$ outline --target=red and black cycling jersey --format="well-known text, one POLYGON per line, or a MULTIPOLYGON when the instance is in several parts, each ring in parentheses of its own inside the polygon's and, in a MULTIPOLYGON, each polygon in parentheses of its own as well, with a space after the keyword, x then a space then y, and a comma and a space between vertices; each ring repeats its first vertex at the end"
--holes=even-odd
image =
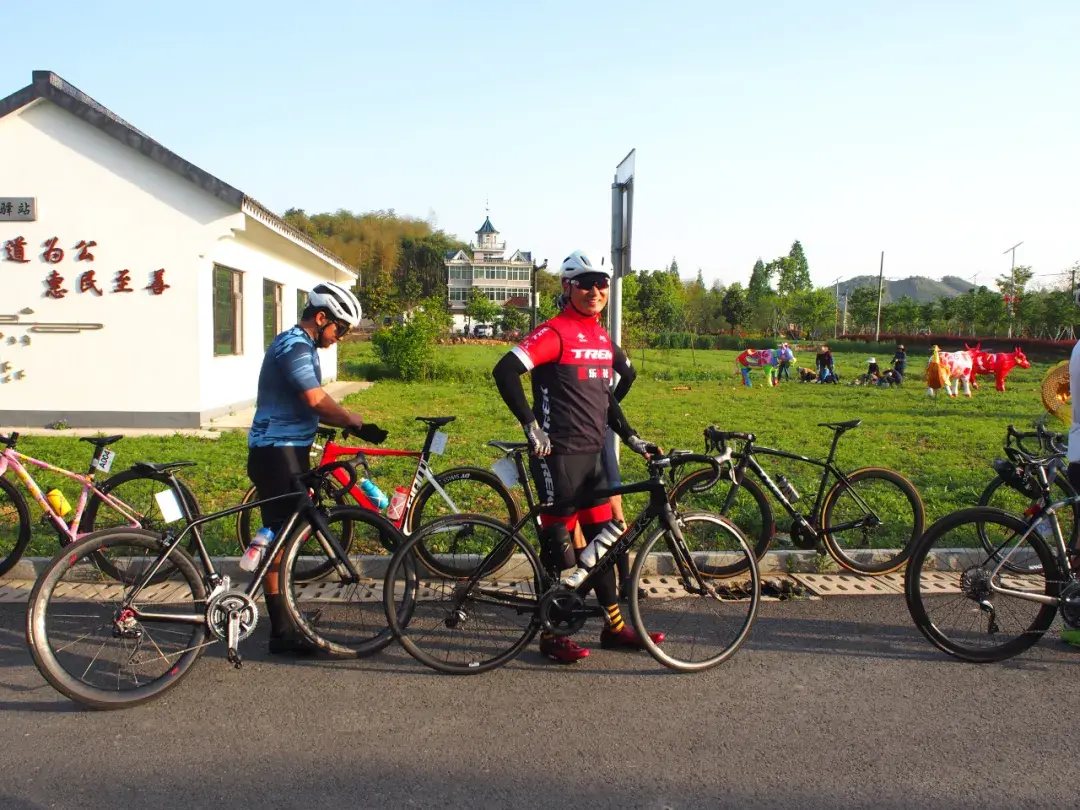
POLYGON ((585 316, 569 305, 565 310, 530 333, 512 352, 531 373, 533 394, 533 415, 550 438, 555 453, 576 454, 600 452, 608 423, 609 399, 616 350, 621 354, 595 316, 585 316))

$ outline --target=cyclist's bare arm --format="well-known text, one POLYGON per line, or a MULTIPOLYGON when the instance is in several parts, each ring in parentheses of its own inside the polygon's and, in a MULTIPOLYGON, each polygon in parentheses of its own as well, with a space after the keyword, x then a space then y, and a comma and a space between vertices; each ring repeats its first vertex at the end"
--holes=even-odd
POLYGON ((321 386, 300 393, 301 398, 319 417, 321 422, 336 427, 360 427, 365 423, 360 415, 350 412, 337 403, 321 386))

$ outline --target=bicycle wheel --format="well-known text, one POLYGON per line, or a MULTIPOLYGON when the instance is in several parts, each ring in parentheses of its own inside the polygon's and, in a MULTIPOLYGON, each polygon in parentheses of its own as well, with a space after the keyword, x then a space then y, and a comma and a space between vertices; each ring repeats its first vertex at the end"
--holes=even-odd
MULTIPOLYGON (((326 514, 331 532, 336 536, 361 578, 351 582, 347 570, 337 564, 336 555, 307 521, 297 527, 286 541, 281 561, 282 591, 294 623, 305 637, 329 654, 340 657, 360 657, 370 655, 386 647, 394 639, 384 618, 382 581, 390 555, 400 543, 402 536, 385 518, 361 506, 332 507, 326 514), (328 572, 317 582, 312 582, 311 570, 328 572), (349 537, 348 546, 340 540, 344 533, 349 537)), ((410 599, 416 594, 416 565, 413 561, 411 573, 410 599)), ((406 601, 401 606, 403 620, 407 623, 412 601, 406 601)))
POLYGON ((755 620, 760 600, 760 573, 750 546, 742 532, 726 517, 706 512, 682 512, 677 517, 684 540, 681 544, 662 526, 650 536, 637 555, 631 575, 630 604, 631 618, 645 649, 660 663, 674 670, 685 672, 701 671, 717 665, 731 657, 747 636, 755 620), (688 552, 700 574, 682 573, 677 563, 688 552), (710 577, 703 572, 704 567, 738 570, 734 577, 710 577), (663 632, 664 638, 660 644, 655 643, 649 634, 663 632))
POLYGON ((21 558, 31 538, 31 519, 28 506, 24 497, 12 483, 0 477, 0 576, 8 572, 21 558))
MULTIPOLYGON (((156 493, 172 487, 168 475, 131 468, 112 476, 97 486, 101 493, 119 500, 138 521, 141 528, 156 533, 163 531, 166 525, 163 516, 155 498, 156 493)), ((105 501, 95 492, 91 492, 79 526, 79 533, 85 534, 106 529, 131 527, 130 520, 105 501)), ((178 481, 181 494, 193 518, 200 516, 199 507, 194 495, 183 483, 178 481)), ((172 557, 153 578, 152 584, 162 583, 173 574, 172 557)), ((108 558, 104 557, 98 562, 102 571, 109 573, 111 564, 108 558)), ((113 568, 111 572, 120 582, 120 569, 113 568)))
POLYGON ((922 535, 925 527, 925 508, 917 490, 906 478, 891 470, 880 468, 863 468, 847 475, 848 483, 839 481, 826 493, 821 522, 823 537, 827 549, 842 567, 855 572, 867 574, 884 574, 900 569, 910 556, 912 544, 922 535))
MULTIPOLYGON (((979 498, 978 505, 997 508, 1025 519, 1029 508, 1038 504, 1040 499, 1035 499, 1015 489, 999 476, 989 483, 979 498)), ((1080 505, 1074 504, 1062 508, 1057 514, 1064 539, 1069 547, 1076 548, 1080 527, 1080 505)), ((1055 502, 1073 497, 1070 487, 1059 478, 1053 482, 1052 497, 1055 502)), ((980 540, 986 552, 991 552, 993 548, 985 532, 980 531, 980 540)), ((1014 568, 1014 563, 1010 560, 1005 562, 1005 568, 1015 573, 1023 574, 1028 572, 1014 568)), ((1050 542, 1053 538, 1048 535, 1044 538, 1050 542)))
MULTIPOLYGON (((429 481, 418 492, 406 523, 410 532, 440 517, 461 513, 487 515, 514 526, 520 519, 520 511, 511 493, 494 474, 479 468, 463 467, 444 471, 434 478, 449 498, 449 502, 429 481)), ((456 524, 458 529, 435 534, 427 533, 425 542, 417 546, 417 554, 432 574, 447 577, 467 577, 479 561, 491 548, 483 545, 467 524, 456 524)), ((503 557, 492 561, 499 567, 505 564, 514 548, 508 544, 503 557)))
POLYGON ((1058 610, 1057 603, 1048 605, 991 590, 991 585, 1019 592, 1057 598, 1067 576, 1037 531, 1021 541, 1028 524, 1013 515, 990 507, 972 507, 946 515, 931 526, 914 548, 905 575, 905 594, 909 611, 920 632, 939 649, 962 660, 977 663, 997 662, 1014 656, 1033 646, 1051 625, 1058 610), (1020 575, 1004 571, 996 557, 1007 554, 1021 566, 1026 560, 1031 573, 1020 575), (981 545, 980 530, 992 539, 994 551, 988 553, 981 545))
POLYGON ((122 528, 105 530, 74 543, 55 557, 38 579, 30 595, 26 626, 27 641, 35 664, 46 680, 63 695, 93 709, 114 709, 134 706, 158 697, 178 685, 203 652, 207 636, 206 624, 163 621, 160 615, 205 617, 206 593, 195 564, 184 549, 174 546, 169 559, 174 574, 164 583, 146 586, 135 600, 125 598, 133 589, 122 582, 138 582, 164 549, 159 535, 142 529, 122 528), (99 567, 103 558, 122 573, 122 581, 99 567), (139 617, 142 610, 160 616, 153 619, 139 617))
POLYGON ((516 657, 527 646, 540 628, 536 612, 538 595, 544 593, 548 583, 532 546, 508 525, 482 515, 464 514, 442 517, 417 529, 392 556, 383 587, 385 616, 394 635, 410 655, 427 666, 448 674, 476 674, 499 667, 516 657), (467 524, 471 532, 498 555, 491 560, 483 559, 474 564, 466 579, 440 577, 410 582, 408 564, 428 535, 458 524, 467 524), (495 575, 497 559, 503 556, 497 547, 505 542, 513 552, 496 580, 495 575), (415 602, 410 618, 403 622, 403 603, 415 602))
MULTIPOLYGON (((746 475, 731 503, 725 508, 733 483, 724 475, 709 489, 699 492, 695 490, 705 485, 714 474, 711 468, 703 468, 689 473, 677 482, 669 494, 669 503, 682 509, 704 511, 725 516, 738 526, 753 545, 754 557, 759 560, 766 554, 775 537, 775 523, 771 507, 765 492, 757 482, 746 475)), ((732 575, 744 569, 718 570, 708 572, 718 576, 732 575)), ((741 560, 732 564, 742 565, 741 560)))
MULTIPOLYGON (((240 546, 239 554, 243 555, 250 543, 252 537, 262 526, 261 515, 258 507, 242 510, 237 515, 237 538, 240 546)), ((299 567, 294 573, 297 582, 302 583, 315 582, 329 575, 334 569, 333 564, 324 559, 321 563, 312 559, 307 565, 299 567)), ((350 527, 344 525, 338 535, 338 541, 347 554, 352 552, 353 539, 350 527)), ((253 485, 245 494, 240 505, 246 505, 258 500, 256 489, 253 485)))

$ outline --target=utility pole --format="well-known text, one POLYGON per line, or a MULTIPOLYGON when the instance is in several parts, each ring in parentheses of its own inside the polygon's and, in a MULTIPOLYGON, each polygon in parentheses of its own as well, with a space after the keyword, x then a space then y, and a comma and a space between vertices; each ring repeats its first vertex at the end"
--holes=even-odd
POLYGON ((879 273, 879 288, 876 325, 875 330, 875 342, 880 342, 880 329, 883 289, 883 271, 884 253, 882 250, 881 255, 879 273))
POLYGON ((1010 275, 1011 279, 1010 284, 1009 306, 1008 311, 1009 318, 1008 337, 1012 337, 1013 328, 1014 308, 1016 295, 1015 282, 1015 250, 1024 242, 1020 242, 1003 252, 1003 255, 1011 252, 1012 259, 1010 275))
POLYGON ((838 322, 840 318, 839 284, 840 279, 839 277, 834 281, 835 289, 835 299, 834 326, 834 341, 838 336, 838 322))
POLYGON ((845 293, 844 301, 843 314, 842 327, 841 334, 846 336, 846 328, 848 317, 848 293, 845 293))
POLYGON ((976 272, 973 278, 973 286, 971 291, 972 295, 972 311, 971 332, 971 336, 975 337, 976 310, 977 292, 977 278, 980 273, 976 272))
POLYGON ((545 259, 539 267, 536 265, 535 260, 533 262, 531 284, 531 324, 530 331, 535 329, 537 325, 537 304, 538 298, 536 281, 538 270, 546 270, 549 262, 545 259))

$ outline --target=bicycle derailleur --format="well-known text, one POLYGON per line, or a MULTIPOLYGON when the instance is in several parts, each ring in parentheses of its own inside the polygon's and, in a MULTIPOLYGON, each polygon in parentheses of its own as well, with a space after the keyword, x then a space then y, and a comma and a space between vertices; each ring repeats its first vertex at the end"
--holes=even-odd
POLYGON ((238 652, 238 644, 252 635, 257 625, 259 613, 256 603, 243 591, 227 590, 214 595, 207 603, 206 621, 212 635, 218 639, 227 642, 228 660, 237 668, 242 667, 242 659, 238 652))
POLYGON ((988 615, 987 634, 992 635, 997 633, 1000 629, 996 617, 996 610, 991 598, 993 594, 991 587, 991 572, 982 566, 974 566, 963 571, 960 578, 960 587, 963 594, 968 598, 976 602, 981 610, 988 615))

